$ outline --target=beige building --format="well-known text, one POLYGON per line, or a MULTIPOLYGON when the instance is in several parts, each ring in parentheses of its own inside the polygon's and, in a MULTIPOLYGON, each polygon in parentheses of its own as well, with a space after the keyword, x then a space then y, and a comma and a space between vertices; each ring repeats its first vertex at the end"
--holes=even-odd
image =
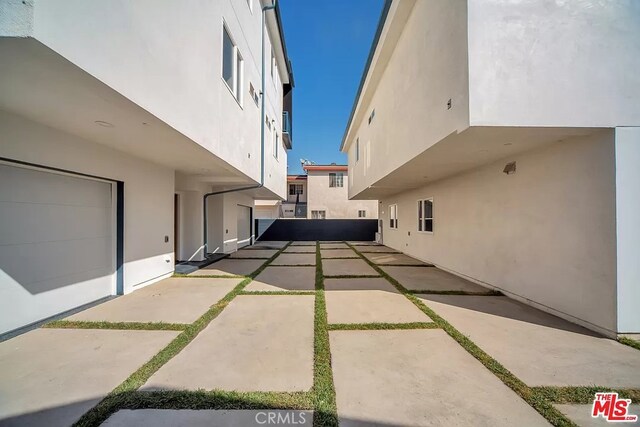
POLYGON ((560 2, 501 0, 387 0, 341 147, 349 159, 349 197, 353 200, 381 200, 382 240, 387 245, 463 277, 500 290, 511 297, 610 336, 640 332, 640 180, 640 30, 640 8, 631 0, 611 2, 560 2))
POLYGON ((349 200, 347 187, 348 177, 348 167, 344 165, 308 165, 303 167, 307 174, 307 187, 308 191, 307 202, 307 218, 314 219, 361 219, 365 218, 378 219, 378 202, 374 200, 349 200))
POLYGON ((348 167, 344 165, 308 165, 303 167, 307 175, 287 175, 287 197, 285 201, 269 200, 256 200, 256 218, 261 219, 290 218, 323 219, 378 219, 378 202, 374 200, 349 200, 347 188, 348 176, 348 167))

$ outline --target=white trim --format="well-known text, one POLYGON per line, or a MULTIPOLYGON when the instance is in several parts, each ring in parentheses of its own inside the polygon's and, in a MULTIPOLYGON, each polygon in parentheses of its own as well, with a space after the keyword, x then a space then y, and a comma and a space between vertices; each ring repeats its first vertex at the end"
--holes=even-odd
MULTIPOLYGON (((432 205, 432 216, 429 218, 425 216, 422 218, 419 217, 419 215, 417 216, 416 227, 416 232, 420 234, 433 235, 435 230, 434 215, 433 211, 434 205, 433 197, 428 197, 415 200, 419 203, 427 201, 431 201, 432 205), (421 221, 425 219, 431 219, 432 223, 432 231, 420 230, 421 221)), ((424 213, 424 203, 422 207, 423 215, 424 213)))

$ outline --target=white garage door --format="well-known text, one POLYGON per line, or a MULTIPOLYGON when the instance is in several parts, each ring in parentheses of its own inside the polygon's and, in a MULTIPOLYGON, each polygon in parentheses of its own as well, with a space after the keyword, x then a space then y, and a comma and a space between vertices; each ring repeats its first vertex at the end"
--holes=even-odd
POLYGON ((251 244, 251 208, 246 206, 241 205, 237 205, 237 218, 238 248, 240 248, 251 244))
POLYGON ((112 183, 15 166, 11 164, 0 164, 0 333, 7 332, 112 294, 115 290, 114 212, 112 198, 112 183))

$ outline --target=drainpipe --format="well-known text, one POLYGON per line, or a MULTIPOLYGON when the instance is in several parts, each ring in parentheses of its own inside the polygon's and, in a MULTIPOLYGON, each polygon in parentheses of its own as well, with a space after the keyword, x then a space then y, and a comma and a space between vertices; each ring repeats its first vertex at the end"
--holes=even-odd
POLYGON ((260 188, 264 186, 265 139, 265 88, 266 84, 265 69, 265 44, 264 40, 265 26, 265 12, 275 9, 277 0, 273 0, 272 5, 262 7, 261 12, 261 51, 262 55, 261 74, 261 115, 260 119, 261 127, 261 166, 260 183, 258 184, 234 189, 212 192, 205 194, 203 198, 204 230, 204 255, 206 259, 208 245, 208 231, 207 208, 207 200, 210 196, 240 191, 260 188))

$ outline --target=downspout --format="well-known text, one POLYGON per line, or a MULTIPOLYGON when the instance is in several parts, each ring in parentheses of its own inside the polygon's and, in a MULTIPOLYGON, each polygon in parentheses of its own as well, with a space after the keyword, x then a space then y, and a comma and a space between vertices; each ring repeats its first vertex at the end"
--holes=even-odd
POLYGON ((206 259, 208 247, 208 232, 207 209, 207 200, 210 196, 259 188, 264 186, 265 141, 265 88, 266 84, 265 69, 265 43, 264 39, 265 29, 265 12, 275 9, 277 0, 274 0, 272 5, 262 7, 261 12, 261 53, 262 57, 261 72, 261 112, 260 125, 261 133, 261 166, 260 183, 255 185, 233 189, 219 191, 207 193, 203 196, 203 204, 204 236, 203 243, 204 256, 206 259))

